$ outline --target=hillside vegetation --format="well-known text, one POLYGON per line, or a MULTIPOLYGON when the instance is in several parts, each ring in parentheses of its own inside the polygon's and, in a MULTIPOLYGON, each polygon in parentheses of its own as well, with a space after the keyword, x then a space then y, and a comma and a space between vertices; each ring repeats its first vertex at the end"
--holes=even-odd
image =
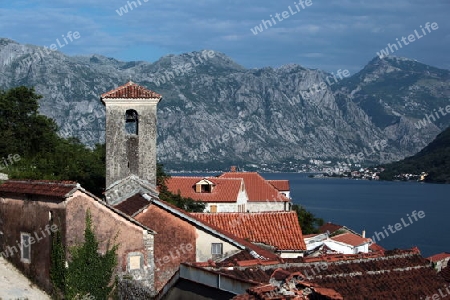
POLYGON ((386 180, 391 180, 396 178, 396 176, 407 173, 412 174, 420 174, 423 172, 429 173, 425 180, 426 182, 441 183, 450 183, 450 127, 441 133, 427 146, 414 156, 408 157, 400 161, 385 165, 386 170, 380 174, 380 178, 386 180))

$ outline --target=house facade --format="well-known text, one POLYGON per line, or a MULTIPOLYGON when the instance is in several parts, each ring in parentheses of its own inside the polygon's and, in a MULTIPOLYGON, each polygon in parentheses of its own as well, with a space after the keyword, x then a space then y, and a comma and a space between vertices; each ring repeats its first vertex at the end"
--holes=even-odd
POLYGON ((382 249, 372 246, 377 246, 372 240, 351 232, 346 232, 331 236, 327 233, 312 234, 308 235, 304 238, 308 253, 309 256, 316 256, 333 253, 342 254, 353 254, 374 252, 382 249))
POLYGON ((39 181, 26 181, 10 180, 0 185, 0 243, 1 255, 10 261, 27 276, 34 279, 36 283, 47 291, 51 291, 50 272, 50 257, 52 241, 57 230, 61 233, 63 244, 66 250, 84 241, 85 218, 88 211, 91 215, 95 233, 99 241, 100 251, 105 253, 108 242, 119 245, 117 252, 118 258, 118 275, 131 277, 145 287, 153 287, 154 283, 153 264, 153 248, 155 232, 109 206, 73 182, 39 181))
POLYGON ((183 177, 173 176, 167 180, 167 187, 172 193, 179 194, 184 197, 189 197, 195 200, 206 203, 205 212, 215 213, 228 212, 255 212, 278 211, 290 211, 292 205, 290 197, 289 184, 288 180, 274 180, 270 181, 266 180, 256 172, 242 172, 231 171, 222 174, 216 177, 183 177))

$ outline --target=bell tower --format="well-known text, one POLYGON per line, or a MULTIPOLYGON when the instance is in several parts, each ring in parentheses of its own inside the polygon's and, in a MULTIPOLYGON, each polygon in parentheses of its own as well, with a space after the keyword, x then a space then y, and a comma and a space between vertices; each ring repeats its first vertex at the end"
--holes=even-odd
POLYGON ((156 187, 156 142, 157 134, 156 121, 157 117, 156 113, 157 105, 162 98, 162 96, 131 81, 124 85, 106 93, 102 94, 100 99, 106 107, 106 132, 105 136, 106 142, 106 187, 107 191, 118 182, 132 175, 148 183, 152 187, 156 187))

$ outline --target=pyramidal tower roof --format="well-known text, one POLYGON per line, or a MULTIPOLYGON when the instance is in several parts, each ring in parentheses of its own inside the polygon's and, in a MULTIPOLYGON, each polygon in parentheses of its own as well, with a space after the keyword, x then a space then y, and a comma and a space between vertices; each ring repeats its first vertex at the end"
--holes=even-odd
POLYGON ((133 99, 161 99, 162 97, 161 95, 148 89, 137 84, 131 81, 112 90, 101 95, 101 99, 116 99, 120 98, 122 99, 126 98, 133 99))

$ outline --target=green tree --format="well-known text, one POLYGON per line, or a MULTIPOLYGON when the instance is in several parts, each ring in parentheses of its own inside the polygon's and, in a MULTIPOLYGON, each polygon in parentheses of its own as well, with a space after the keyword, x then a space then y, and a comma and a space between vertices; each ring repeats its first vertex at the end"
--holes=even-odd
POLYGON ((108 246, 105 254, 99 254, 99 245, 92 228, 92 219, 89 209, 86 214, 86 228, 84 234, 85 241, 82 245, 73 247, 70 251, 72 258, 67 269, 65 285, 65 290, 67 299, 78 299, 87 295, 95 297, 95 299, 108 299, 114 288, 112 279, 117 263, 117 251, 118 245, 108 246))
POLYGON ((38 100, 43 97, 35 93, 34 89, 21 86, 5 91, 0 91, 0 155, 3 156, 10 154, 18 154, 24 157, 31 157, 49 150, 53 148, 58 139, 56 123, 51 119, 39 114, 38 110, 39 106, 38 100))
POLYGON ((318 227, 322 226, 324 224, 324 220, 315 216, 314 214, 306 210, 303 206, 295 204, 292 206, 292 210, 296 212, 302 231, 303 234, 309 234, 318 233, 318 227))
POLYGON ((53 285, 55 289, 55 296, 59 297, 60 294, 63 295, 65 294, 66 270, 65 263, 66 259, 64 246, 62 240, 61 233, 59 230, 52 234, 52 242, 51 257, 50 278, 53 285))

